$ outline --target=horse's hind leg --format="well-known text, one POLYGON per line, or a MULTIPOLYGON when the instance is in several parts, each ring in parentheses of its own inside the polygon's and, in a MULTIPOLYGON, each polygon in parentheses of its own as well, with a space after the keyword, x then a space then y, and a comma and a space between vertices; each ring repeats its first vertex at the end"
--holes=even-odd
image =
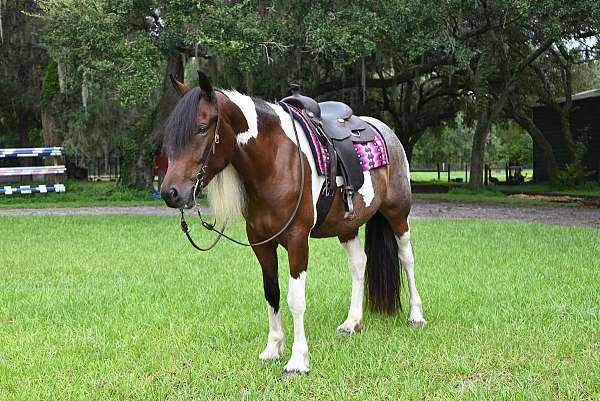
POLYGON ((351 334, 359 331, 362 325, 363 309, 363 301, 364 285, 365 269, 367 257, 361 245, 357 232, 355 237, 351 239, 339 238, 347 253, 349 269, 352 277, 352 285, 350 306, 347 318, 337 329, 338 333, 342 334, 347 333, 351 334))
POLYGON ((414 268, 414 257, 410 237, 410 230, 406 213, 401 208, 392 206, 387 208, 384 206, 381 211, 389 222, 394 232, 398 246, 398 257, 405 271, 407 279, 409 294, 409 304, 410 308, 409 319, 409 323, 418 325, 427 323, 423 316, 421 298, 416 286, 414 268))

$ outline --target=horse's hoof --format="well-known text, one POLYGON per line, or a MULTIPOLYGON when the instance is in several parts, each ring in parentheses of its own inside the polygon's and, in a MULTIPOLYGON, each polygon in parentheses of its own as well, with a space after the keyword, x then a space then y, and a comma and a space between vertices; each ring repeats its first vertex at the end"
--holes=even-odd
POLYGON ((341 335, 349 335, 358 333, 361 330, 362 326, 362 321, 346 321, 340 325, 337 329, 337 333, 341 335))
POLYGON ((410 317, 408 321, 409 323, 410 324, 414 326, 422 326, 427 324, 427 321, 422 317, 410 317))
POLYGON ((284 344, 283 340, 278 343, 268 343, 264 350, 259 355, 259 360, 263 362, 280 359, 282 354, 284 350, 284 344))
POLYGON ((283 372, 283 376, 287 378, 291 378, 303 375, 307 375, 310 371, 307 367, 307 369, 297 369, 287 370, 284 368, 283 372))
POLYGON ((278 360, 281 358, 280 354, 272 352, 266 350, 259 354, 259 361, 264 362, 278 360))
POLYGON ((308 353, 304 354, 292 354, 292 356, 288 362, 283 369, 283 374, 285 377, 296 376, 302 374, 306 374, 310 371, 309 364, 308 353))

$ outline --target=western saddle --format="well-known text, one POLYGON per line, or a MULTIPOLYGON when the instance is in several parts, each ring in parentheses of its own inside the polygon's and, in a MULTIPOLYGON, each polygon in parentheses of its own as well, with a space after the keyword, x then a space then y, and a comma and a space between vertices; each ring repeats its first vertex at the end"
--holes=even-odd
POLYGON ((292 95, 282 99, 282 102, 301 110, 306 120, 312 124, 319 141, 327 148, 329 155, 329 164, 325 175, 326 179, 317 204, 318 216, 315 228, 319 226, 325 218, 337 190, 336 176, 341 176, 344 182, 342 192, 346 210, 345 219, 352 220, 354 217, 353 196, 362 186, 364 182, 363 172, 354 147, 354 142, 368 142, 375 139, 374 133, 369 127, 368 123, 353 115, 352 109, 347 105, 341 102, 333 101, 317 102, 311 98, 300 94, 298 85, 292 85, 292 95))

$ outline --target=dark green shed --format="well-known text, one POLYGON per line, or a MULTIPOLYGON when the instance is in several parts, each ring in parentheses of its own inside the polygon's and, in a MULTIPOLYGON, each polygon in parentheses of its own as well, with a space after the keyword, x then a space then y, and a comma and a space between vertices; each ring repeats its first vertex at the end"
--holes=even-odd
MULTIPOLYGON (((585 138, 587 149, 584 159, 587 169, 595 171, 594 177, 600 182, 600 88, 579 93, 573 96, 573 107, 571 115, 571 129, 576 143, 585 138)), ((567 163, 567 155, 565 143, 562 134, 559 115, 550 107, 540 105, 533 108, 533 116, 535 123, 551 144, 553 148, 558 163, 561 168, 567 163)), ((549 181, 545 171, 545 162, 541 150, 534 144, 533 148, 534 154, 533 173, 535 182, 549 181)))

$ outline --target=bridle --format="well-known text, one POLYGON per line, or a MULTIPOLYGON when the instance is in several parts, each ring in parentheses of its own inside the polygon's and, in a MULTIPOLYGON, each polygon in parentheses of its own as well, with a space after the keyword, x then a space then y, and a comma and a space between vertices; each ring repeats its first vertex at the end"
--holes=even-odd
MULTIPOLYGON (((215 247, 222 237, 238 245, 251 247, 265 244, 273 240, 283 233, 288 228, 298 212, 305 186, 305 168, 297 130, 292 111, 289 106, 284 103, 279 103, 282 107, 286 108, 292 121, 297 146, 301 172, 300 179, 300 191, 293 210, 287 221, 275 234, 264 240, 254 243, 238 241, 224 233, 227 226, 227 221, 223 222, 221 229, 215 228, 216 224, 216 220, 212 223, 206 222, 203 218, 200 207, 196 200, 197 194, 202 191, 204 184, 203 182, 210 159, 210 157, 216 153, 216 148, 220 141, 220 137, 219 133, 221 122, 221 110, 218 96, 215 93, 215 99, 217 114, 217 120, 211 144, 207 146, 201 159, 202 164, 196 176, 196 180, 193 190, 193 207, 197 207, 197 213, 202 226, 209 231, 213 231, 218 234, 211 244, 205 248, 198 246, 191 237, 189 226, 185 220, 184 214, 184 210, 180 208, 181 216, 180 225, 182 231, 186 236, 193 247, 199 251, 208 251, 215 247)), ((203 135, 208 135, 208 131, 203 135)))

